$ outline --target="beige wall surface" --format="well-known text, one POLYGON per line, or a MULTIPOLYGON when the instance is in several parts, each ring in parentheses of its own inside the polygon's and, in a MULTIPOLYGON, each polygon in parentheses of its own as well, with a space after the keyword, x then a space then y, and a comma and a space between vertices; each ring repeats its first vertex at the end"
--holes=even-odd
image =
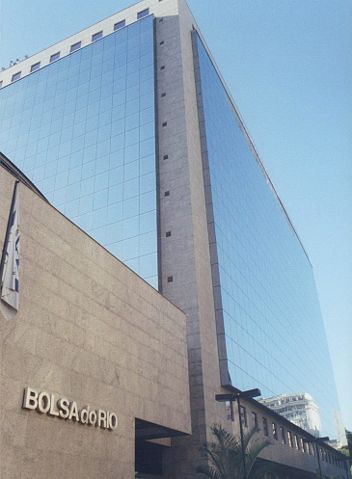
MULTIPOLYGON (((185 315, 52 207, 23 185, 19 183, 21 247, 20 284, 20 307, 16 314, 2 303, 0 307, 0 379, 0 478, 101 478, 128 479, 134 477, 134 423, 135 417, 183 432, 190 433, 190 420, 185 315), (27 386, 50 392, 76 401, 79 407, 101 408, 116 413, 119 423, 114 432, 65 420, 21 408, 23 391, 27 386)), ((14 182, 14 178, 0 167, 0 247, 2 250, 14 182)))

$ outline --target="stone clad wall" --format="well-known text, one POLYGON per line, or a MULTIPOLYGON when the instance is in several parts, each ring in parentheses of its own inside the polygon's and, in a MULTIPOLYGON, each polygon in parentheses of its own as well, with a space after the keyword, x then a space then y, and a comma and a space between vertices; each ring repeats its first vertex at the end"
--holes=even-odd
MULTIPOLYGON (((6 479, 25 477, 60 479, 64 477, 105 478, 134 478, 134 421, 135 417, 184 432, 190 432, 190 427, 186 327, 184 314, 53 208, 20 183, 21 231, 20 310, 15 314, 2 304, 0 311, 1 358, 0 363, 1 385, 0 448, 2 460, 0 464, 0 477, 6 479), (76 400, 80 408, 89 405, 94 409, 104 409, 117 413, 119 425, 113 432, 61 419, 21 408, 23 389, 28 386, 76 400)), ((0 246, 2 249, 14 181, 12 176, 0 168, 0 246)))

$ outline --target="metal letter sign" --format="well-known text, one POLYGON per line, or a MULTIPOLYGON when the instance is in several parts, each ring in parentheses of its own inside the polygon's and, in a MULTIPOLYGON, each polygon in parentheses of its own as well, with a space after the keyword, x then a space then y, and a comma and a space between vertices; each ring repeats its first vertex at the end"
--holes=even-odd
POLYGON ((35 410, 42 414, 46 414, 49 416, 57 417, 77 422, 82 424, 94 426, 104 429, 113 430, 117 428, 118 424, 117 414, 101 409, 95 410, 91 410, 89 405, 79 410, 76 401, 72 401, 64 397, 57 398, 54 394, 50 394, 44 391, 39 391, 33 388, 27 387, 24 390, 23 402, 22 406, 24 409, 35 410))

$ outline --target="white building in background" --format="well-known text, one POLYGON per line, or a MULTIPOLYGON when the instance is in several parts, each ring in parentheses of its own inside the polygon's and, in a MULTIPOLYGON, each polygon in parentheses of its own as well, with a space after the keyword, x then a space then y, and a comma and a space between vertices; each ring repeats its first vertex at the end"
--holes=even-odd
MULTIPOLYGON (((340 411, 336 410, 335 413, 335 419, 337 435, 336 442, 336 447, 338 448, 342 447, 347 446, 348 442, 347 440, 346 431, 343 422, 342 416, 340 411)), ((331 440, 331 444, 334 448, 333 442, 331 440)))
POLYGON ((275 396, 261 400, 262 403, 295 424, 304 429, 308 432, 316 436, 319 436, 321 426, 319 408, 311 395, 307 393, 298 393, 294 394, 288 394, 275 396))

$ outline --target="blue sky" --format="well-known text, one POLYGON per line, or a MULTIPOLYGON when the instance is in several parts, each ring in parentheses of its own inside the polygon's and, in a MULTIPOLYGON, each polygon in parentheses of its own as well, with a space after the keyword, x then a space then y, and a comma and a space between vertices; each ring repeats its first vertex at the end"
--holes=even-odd
MULTIPOLYGON (((352 203, 352 3, 348 0, 215 0, 189 0, 189 4, 230 89, 262 159, 312 261, 332 358, 344 422, 352 430, 352 221, 351 217, 352 203)), ((49 2, 42 0, 0 0, 0 66, 7 66, 11 60, 32 54, 135 2, 126 0, 72 1, 49 2)))

